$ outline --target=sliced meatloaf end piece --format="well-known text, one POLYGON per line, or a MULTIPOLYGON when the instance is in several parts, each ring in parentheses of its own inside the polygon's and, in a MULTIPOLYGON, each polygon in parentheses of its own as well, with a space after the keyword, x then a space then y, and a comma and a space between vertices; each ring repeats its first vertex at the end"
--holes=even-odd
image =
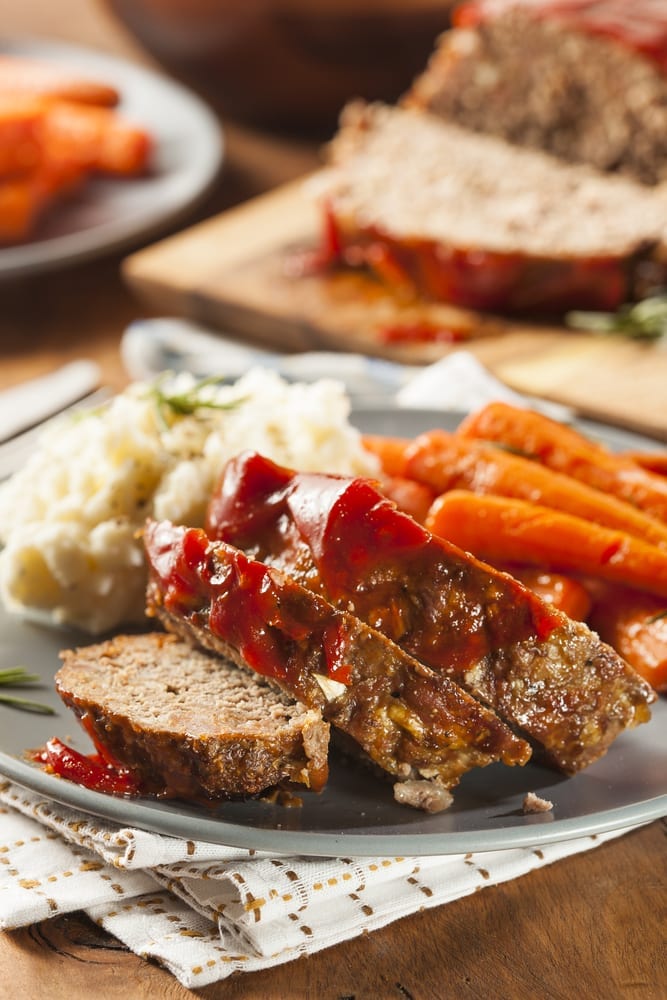
POLYGON ((381 495, 369 481, 329 475, 296 473, 248 451, 230 462, 208 512, 207 531, 287 573, 382 632, 419 661, 448 676, 493 709, 513 727, 540 745, 548 760, 567 773, 576 772, 604 754, 613 740, 626 728, 648 720, 655 692, 630 666, 585 625, 570 620, 512 577, 487 565, 445 540, 433 535, 381 495))
MULTIPOLYGON (((158 616, 168 628, 267 677, 353 739, 374 764, 401 781, 433 781, 433 792, 455 786, 465 771, 500 760, 508 764, 523 764, 530 757, 530 747, 486 708, 448 678, 422 665, 384 636, 345 611, 336 610, 327 601, 284 575, 223 542, 211 541, 202 530, 177 527, 168 522, 149 523, 143 535, 149 564, 148 612, 158 616)), ((421 796, 418 801, 426 804, 430 796, 421 796)))
POLYGON ((403 100, 404 105, 420 108, 471 130, 500 137, 514 144, 542 150, 567 161, 585 163, 603 171, 619 171, 642 183, 653 185, 667 178, 667 10, 659 5, 618 0, 563 4, 549 0, 469 3, 458 10, 456 27, 442 34, 429 64, 403 100))
POLYGON ((517 314, 558 313, 574 307, 612 309, 667 279, 663 239, 667 228, 667 190, 660 186, 653 188, 581 165, 566 164, 544 153, 513 146, 501 139, 476 133, 417 110, 356 102, 343 112, 340 129, 330 146, 330 166, 310 182, 310 195, 321 206, 335 260, 347 267, 368 269, 398 294, 448 302, 462 307, 517 314))
POLYGON ((294 701, 258 678, 223 659, 201 651, 172 635, 157 632, 140 635, 122 635, 105 642, 62 652, 63 665, 56 675, 56 689, 66 705, 74 711, 93 740, 132 774, 143 792, 194 801, 254 796, 273 787, 296 783, 318 792, 327 783, 329 728, 319 712, 294 701))

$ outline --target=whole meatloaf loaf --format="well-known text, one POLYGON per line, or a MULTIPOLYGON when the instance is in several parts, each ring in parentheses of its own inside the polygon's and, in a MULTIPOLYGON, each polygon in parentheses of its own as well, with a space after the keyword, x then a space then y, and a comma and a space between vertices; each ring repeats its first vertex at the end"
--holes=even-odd
POLYGON ((407 105, 419 107, 472 130, 499 136, 514 144, 544 150, 567 161, 586 163, 605 171, 619 171, 643 183, 654 184, 667 178, 667 5, 661 0, 475 0, 458 8, 454 20, 456 27, 443 34, 425 72, 418 78, 404 100, 407 105))
POLYGON ((312 196, 321 202, 334 257, 348 267, 369 268, 400 295, 424 297, 466 307, 506 312, 557 312, 574 307, 611 309, 666 280, 664 236, 667 226, 667 190, 648 187, 580 165, 565 164, 544 153, 518 148, 498 138, 479 134, 416 110, 355 102, 346 109, 330 149, 331 165, 313 183, 312 196))
POLYGON ((339 610, 289 577, 221 541, 213 541, 201 530, 176 526, 168 522, 149 522, 143 535, 149 564, 148 612, 158 616, 167 628, 272 680, 283 690, 318 712, 357 746, 375 765, 398 780, 393 789, 396 799, 434 812, 450 804, 450 790, 467 770, 501 760, 507 764, 524 764, 530 756, 530 746, 452 680, 418 662, 390 640, 345 610, 339 610))
POLYGON ((121 766, 128 769, 141 792, 195 801, 253 796, 279 785, 297 783, 319 792, 328 777, 329 726, 317 711, 308 709, 251 674, 216 656, 211 656, 172 635, 157 632, 140 635, 122 635, 108 641, 62 652, 63 665, 56 675, 56 688, 64 703, 75 712, 96 744, 121 766))
POLYGON ((599 758, 623 729, 648 720, 655 692, 632 668, 584 624, 570 620, 511 577, 488 566, 445 540, 433 535, 407 515, 400 512, 366 480, 293 472, 252 453, 244 453, 228 464, 219 489, 210 506, 207 527, 210 537, 219 537, 287 573, 339 607, 347 608, 435 671, 451 678, 498 713, 507 723, 539 745, 549 762, 572 774, 599 758))

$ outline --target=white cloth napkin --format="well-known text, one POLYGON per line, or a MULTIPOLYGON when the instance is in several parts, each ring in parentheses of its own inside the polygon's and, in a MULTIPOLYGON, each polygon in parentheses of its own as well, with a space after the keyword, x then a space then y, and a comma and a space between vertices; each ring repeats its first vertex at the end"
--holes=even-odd
POLYGON ((60 805, 5 780, 0 780, 0 929, 12 929, 79 909, 138 955, 159 961, 187 988, 198 988, 238 972, 261 970, 304 956, 386 925, 401 917, 443 904, 600 845, 628 831, 622 830, 531 848, 436 857, 326 858, 283 856, 168 837, 121 826, 60 805))

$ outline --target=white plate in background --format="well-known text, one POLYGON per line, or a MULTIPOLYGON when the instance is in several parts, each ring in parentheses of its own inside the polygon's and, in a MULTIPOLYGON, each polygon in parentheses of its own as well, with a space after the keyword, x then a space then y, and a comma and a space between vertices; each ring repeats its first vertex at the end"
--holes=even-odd
POLYGON ((58 64, 116 87, 122 98, 116 110, 129 121, 149 131, 155 145, 151 173, 139 178, 91 178, 75 196, 57 202, 37 227, 33 238, 21 244, 0 246, 0 279, 44 271, 131 245, 184 216, 212 186, 222 163, 224 143, 221 128, 215 116, 197 96, 167 77, 95 50, 33 38, 0 38, 0 52, 58 64))

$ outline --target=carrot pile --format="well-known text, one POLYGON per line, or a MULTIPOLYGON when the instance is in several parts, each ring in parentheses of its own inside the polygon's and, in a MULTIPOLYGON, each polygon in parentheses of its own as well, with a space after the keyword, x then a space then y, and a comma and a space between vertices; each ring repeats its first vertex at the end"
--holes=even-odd
POLYGON ((31 237, 39 221, 51 206, 79 188, 95 175, 122 177, 142 175, 148 169, 152 144, 147 131, 125 121, 114 107, 119 101, 119 92, 107 84, 81 77, 60 67, 13 55, 0 55, 0 243, 16 243, 31 237))
POLYGON ((508 571, 568 615, 586 621, 657 689, 667 693, 667 464, 661 456, 642 453, 617 454, 539 413, 495 402, 467 417, 453 434, 434 429, 413 439, 367 436, 364 445, 379 457, 389 496, 432 531, 500 569, 508 571))

